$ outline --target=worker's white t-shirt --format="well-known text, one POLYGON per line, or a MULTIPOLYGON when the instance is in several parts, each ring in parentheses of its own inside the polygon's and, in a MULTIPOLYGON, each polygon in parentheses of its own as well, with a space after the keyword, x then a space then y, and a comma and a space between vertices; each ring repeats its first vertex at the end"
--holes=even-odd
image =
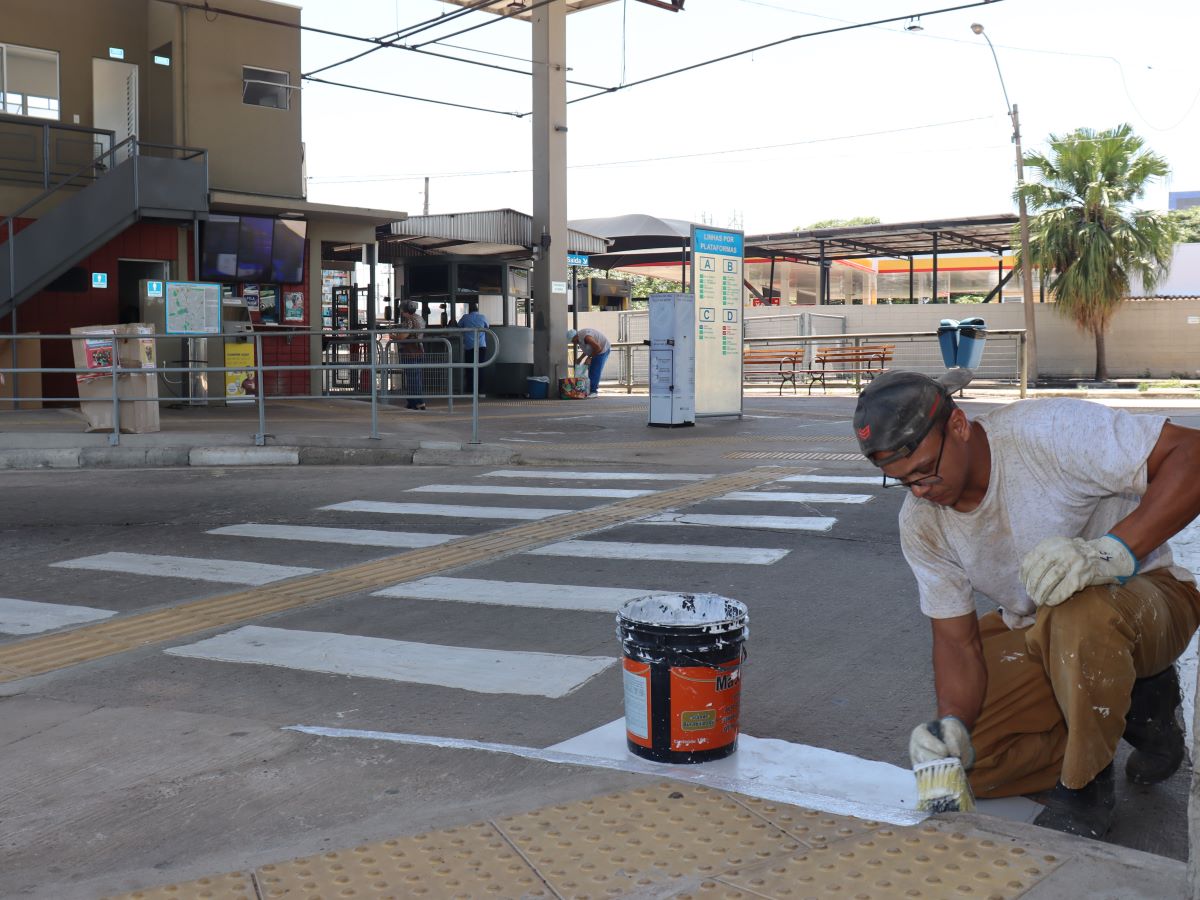
POLYGON ((593 355, 589 345, 586 343, 585 338, 590 337, 594 339, 601 348, 595 355, 611 350, 611 345, 608 338, 604 334, 593 328, 580 328, 577 333, 577 340, 579 348, 586 354, 590 356, 593 355))
MULTIPOLYGON (((1134 415, 1084 400, 1044 399, 1016 402, 976 418, 987 434, 991 456, 990 483, 978 508, 966 514, 908 495, 900 512, 901 546, 918 582, 921 610, 931 618, 947 618, 975 612, 972 588, 998 604, 1010 628, 1031 624, 1036 608, 1020 580, 1020 560, 1046 538, 1056 536, 1094 539, 1103 535, 1135 508, 1147 487, 1147 460, 1167 419, 1160 416, 1134 415)), ((1195 581, 1189 571, 1174 566, 1169 548, 1164 544, 1141 561, 1140 572, 1166 567, 1180 580, 1195 581)))

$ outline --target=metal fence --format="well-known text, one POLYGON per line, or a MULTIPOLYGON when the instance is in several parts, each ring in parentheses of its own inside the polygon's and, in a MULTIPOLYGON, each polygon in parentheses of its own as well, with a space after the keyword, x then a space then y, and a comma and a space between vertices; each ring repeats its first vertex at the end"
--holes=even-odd
MULTIPOLYGON (((500 338, 490 329, 376 329, 336 333, 290 329, 286 335, 235 332, 184 336, 179 335, 116 333, 99 328, 88 332, 63 335, 31 334, 3 335, 3 342, 13 341, 6 359, 0 359, 0 381, 13 386, 0 397, 0 408, 20 409, 21 404, 71 401, 75 398, 54 397, 24 392, 33 375, 66 374, 87 378, 93 384, 106 382, 106 396, 89 400, 111 406, 110 446, 120 445, 122 405, 135 402, 178 403, 182 398, 134 395, 130 376, 181 376, 186 384, 202 383, 215 374, 223 384, 225 373, 253 372, 255 392, 242 401, 257 406, 258 430, 254 436, 255 445, 265 446, 268 402, 291 400, 358 399, 370 402, 370 438, 379 439, 378 406, 406 399, 445 399, 452 410, 455 398, 471 402, 471 444, 478 444, 479 371, 493 364, 499 354, 500 338), (144 341, 155 342, 154 362, 160 357, 156 346, 162 341, 179 341, 181 337, 240 342, 251 341, 255 346, 254 365, 216 366, 201 363, 166 366, 121 365, 122 346, 144 341), (113 343, 97 365, 78 367, 18 367, 18 341, 103 341, 110 336, 113 343), (296 339, 320 336, 327 341, 321 364, 263 364, 264 342, 282 338, 296 339), (279 382, 279 373, 320 371, 323 393, 265 392, 264 385, 279 382), (462 357, 454 352, 467 334, 488 336, 490 355, 484 360, 456 361, 462 357), (420 356, 405 351, 415 349, 418 339, 425 352, 420 356)), ((193 404, 227 400, 224 394, 212 398, 185 398, 193 404)))

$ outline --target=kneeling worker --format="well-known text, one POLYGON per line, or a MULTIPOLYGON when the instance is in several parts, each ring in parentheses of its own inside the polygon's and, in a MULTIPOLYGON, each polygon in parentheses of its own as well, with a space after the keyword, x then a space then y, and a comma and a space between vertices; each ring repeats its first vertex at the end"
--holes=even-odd
POLYGON ((915 727, 909 744, 913 764, 953 756, 961 758, 977 796, 991 798, 1038 792, 1045 807, 1035 823, 1079 835, 1100 838, 1110 827, 1114 806, 1113 758, 1122 737, 1133 746, 1125 776, 1137 784, 1157 784, 1176 772, 1186 752, 1177 714, 1181 694, 1174 664, 1200 622, 1200 596, 1191 573, 1174 565, 1167 541, 1200 513, 1200 432, 1151 415, 1133 415, 1084 400, 1048 399, 1014 402, 971 420, 951 398, 970 378, 970 370, 952 369, 938 380, 913 372, 893 371, 876 378, 859 397, 853 423, 861 449, 891 483, 908 489, 899 519, 902 550, 918 582, 920 608, 931 619, 938 730, 932 721, 915 727), (1001 608, 977 618, 973 591, 995 602, 1001 608))

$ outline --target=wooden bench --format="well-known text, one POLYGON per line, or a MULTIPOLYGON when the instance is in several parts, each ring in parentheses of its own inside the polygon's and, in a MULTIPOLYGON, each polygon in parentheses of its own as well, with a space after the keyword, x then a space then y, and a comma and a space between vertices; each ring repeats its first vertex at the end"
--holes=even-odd
POLYGON ((828 379, 853 379, 857 385, 864 377, 868 382, 886 370, 894 355, 895 344, 883 344, 837 347, 825 347, 817 349, 814 354, 812 367, 795 369, 793 373, 793 384, 795 375, 803 375, 807 380, 808 392, 811 396, 812 387, 818 382, 822 384, 823 391, 827 392, 828 379))
POLYGON ((779 381, 779 395, 785 385, 790 383, 796 393, 796 385, 797 363, 802 363, 804 352, 802 348, 769 346, 746 346, 743 351, 743 380, 751 381, 758 377, 765 377, 772 381, 777 377, 779 381))

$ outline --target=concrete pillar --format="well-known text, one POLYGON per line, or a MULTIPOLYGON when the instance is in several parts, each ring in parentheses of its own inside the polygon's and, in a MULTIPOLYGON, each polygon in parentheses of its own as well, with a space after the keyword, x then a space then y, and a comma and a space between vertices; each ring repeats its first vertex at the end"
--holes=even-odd
POLYGON ((533 208, 532 236, 535 247, 546 245, 532 271, 534 345, 534 373, 551 377, 551 385, 566 375, 567 353, 565 334, 567 327, 567 261, 568 245, 566 179, 567 130, 566 119, 566 51, 565 0, 555 0, 532 12, 533 108, 532 124, 533 208), (552 291, 555 284, 564 288, 560 293, 552 291))

